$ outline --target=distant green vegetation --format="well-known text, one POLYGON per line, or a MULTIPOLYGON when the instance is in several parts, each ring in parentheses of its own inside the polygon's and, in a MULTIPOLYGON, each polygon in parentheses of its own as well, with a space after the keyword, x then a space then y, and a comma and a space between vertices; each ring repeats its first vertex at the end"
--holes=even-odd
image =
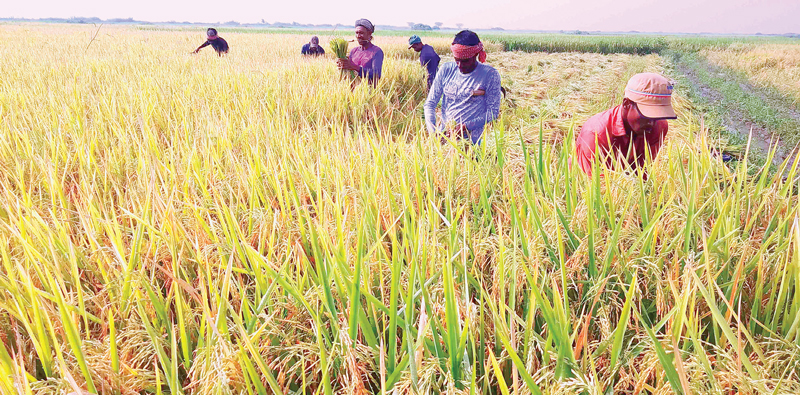
POLYGON ((501 43, 506 51, 541 52, 584 52, 608 54, 615 53, 642 54, 661 53, 665 50, 669 50, 685 52, 694 52, 709 47, 727 48, 733 44, 793 43, 800 44, 800 39, 784 37, 738 36, 719 37, 711 36, 666 36, 644 35, 579 35, 557 34, 532 34, 528 35, 491 35, 489 39, 501 43))
POLYGON ((739 46, 743 49, 754 45, 773 44, 800 44, 800 38, 773 36, 667 36, 668 49, 673 51, 694 52, 707 48, 726 48, 739 46))
POLYGON ((558 34, 560 35, 541 34, 535 35, 513 35, 493 36, 491 39, 502 44, 506 51, 541 52, 588 52, 608 54, 613 53, 647 54, 658 53, 668 46, 665 38, 652 36, 606 36, 574 35, 558 34))

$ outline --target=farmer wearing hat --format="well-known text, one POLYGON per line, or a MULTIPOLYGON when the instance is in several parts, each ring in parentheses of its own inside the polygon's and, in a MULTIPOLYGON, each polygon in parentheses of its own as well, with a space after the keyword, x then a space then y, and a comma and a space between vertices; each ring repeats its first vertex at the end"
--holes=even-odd
POLYGON ((420 62, 423 67, 426 68, 428 77, 427 80, 427 86, 429 90, 436 75, 439 66, 440 58, 431 45, 423 44, 418 35, 412 35, 409 39, 409 49, 413 49, 420 54, 420 62))
POLYGON ((643 166, 648 158, 655 159, 668 131, 668 119, 677 119, 676 114, 671 105, 672 83, 666 78, 656 73, 642 73, 633 76, 627 83, 623 103, 604 112, 594 115, 585 122, 576 141, 577 158, 581 168, 587 175, 591 175, 595 157, 603 157, 610 168, 617 158, 635 168, 643 166))
POLYGON ((201 49, 209 45, 214 49, 219 56, 228 53, 229 47, 227 42, 223 38, 219 37, 217 31, 213 28, 209 28, 207 31, 207 38, 206 42, 199 46, 193 53, 198 53, 200 49, 201 49))
POLYGON ((324 49, 319 45, 319 40, 317 36, 313 36, 309 42, 302 46, 301 55, 316 56, 324 55, 325 53, 324 49))
POLYGON ((497 70, 483 63, 486 59, 486 53, 477 34, 467 29, 456 34, 451 47, 455 62, 445 63, 436 75, 424 105, 424 111, 427 129, 430 133, 443 132, 454 137, 469 138, 472 143, 479 144, 485 125, 498 118, 501 100, 501 79, 497 70), (436 106, 441 102, 442 122, 437 126, 436 106))
POLYGON ((360 77, 367 78, 372 85, 376 85, 381 76, 382 66, 384 55, 381 49, 372 43, 375 27, 368 19, 360 19, 355 22, 355 31, 356 39, 359 45, 351 50, 348 59, 337 59, 339 69, 356 71, 360 77))

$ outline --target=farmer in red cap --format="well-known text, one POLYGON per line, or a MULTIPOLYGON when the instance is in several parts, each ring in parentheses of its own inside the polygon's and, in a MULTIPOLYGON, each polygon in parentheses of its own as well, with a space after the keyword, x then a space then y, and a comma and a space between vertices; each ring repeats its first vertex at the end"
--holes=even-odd
POLYGON ((642 73, 633 76, 628 82, 622 104, 595 115, 585 122, 576 141, 577 160, 582 170, 588 175, 592 175, 593 161, 597 157, 605 160, 609 168, 619 159, 634 168, 643 166, 648 157, 654 160, 668 131, 668 120, 677 118, 671 104, 673 85, 667 78, 655 73, 642 73))

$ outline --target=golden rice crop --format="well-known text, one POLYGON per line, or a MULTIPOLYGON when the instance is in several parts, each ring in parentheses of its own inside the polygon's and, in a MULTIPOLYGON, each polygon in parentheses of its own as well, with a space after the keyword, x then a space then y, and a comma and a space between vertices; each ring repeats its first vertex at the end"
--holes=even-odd
MULTIPOLYGON (((798 325, 800 321, 800 226, 797 219, 797 169, 751 176, 746 159, 729 169, 708 151, 709 136, 693 106, 682 96, 674 100, 681 119, 671 123, 670 137, 646 178, 622 170, 587 179, 570 161, 576 126, 595 112, 620 101, 625 80, 637 71, 665 71, 659 56, 491 53, 489 58, 512 93, 480 148, 442 143, 425 132, 421 111, 426 74, 416 61, 387 55, 382 81, 374 88, 341 81, 331 58, 301 58, 298 50, 308 37, 220 32, 232 47, 222 59, 209 52, 188 56, 202 34, 103 27, 89 49, 93 28, 2 24, 0 31, 21 41, 1 41, 0 122, 0 328, 0 392, 45 394, 79 392, 134 394, 409 393, 708 393, 800 392, 798 325)), ((385 51, 400 51, 402 43, 376 37, 385 51)))

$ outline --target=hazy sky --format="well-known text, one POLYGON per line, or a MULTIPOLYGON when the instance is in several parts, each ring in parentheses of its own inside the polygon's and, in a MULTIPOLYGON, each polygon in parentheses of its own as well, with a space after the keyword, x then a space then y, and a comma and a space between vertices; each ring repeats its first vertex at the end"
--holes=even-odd
POLYGON ((648 32, 775 33, 800 32, 800 0, 528 0, 502 0, 492 1, 462 0, 411 0, 387 2, 375 1, 352 2, 324 0, 272 0, 264 1, 242 0, 138 0, 134 1, 94 0, 8 0, 0 9, 0 17, 68 17, 133 18, 138 20, 157 21, 223 22, 233 20, 241 22, 257 22, 263 19, 268 22, 329 23, 351 24, 355 19, 365 17, 377 24, 403 26, 408 22, 427 23, 443 22, 448 27, 462 22, 465 27, 479 28, 502 27, 508 29, 556 30, 644 31, 648 32))

